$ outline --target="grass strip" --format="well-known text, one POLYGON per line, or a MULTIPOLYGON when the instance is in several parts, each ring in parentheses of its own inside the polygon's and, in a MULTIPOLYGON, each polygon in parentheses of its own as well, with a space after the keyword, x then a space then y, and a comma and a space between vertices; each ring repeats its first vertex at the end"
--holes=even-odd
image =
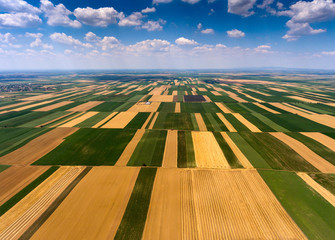
POLYGON ((9 165, 0 165, 0 172, 1 172, 5 170, 11 166, 9 165))
POLYGON ((229 164, 232 168, 243 168, 243 167, 236 156, 231 149, 227 143, 219 132, 213 132, 214 135, 225 156, 229 164))
POLYGON ((187 166, 188 168, 192 168, 196 167, 195 156, 193 145, 193 141, 191 131, 187 131, 186 133, 185 131, 186 141, 186 150, 187 162, 187 166))
POLYGON ((93 167, 86 167, 68 186, 55 200, 49 207, 49 208, 45 210, 42 215, 27 229, 19 239, 20 240, 30 239, 33 235, 42 225, 51 215, 64 200, 74 188, 87 174, 92 168, 93 167))
POLYGON ((186 168, 187 166, 187 160, 186 143, 186 138, 185 131, 178 131, 178 157, 177 164, 179 168, 186 168))
POLYGON ((150 112, 139 112, 126 126, 125 128, 127 129, 129 128, 136 129, 140 129, 143 125, 149 116, 150 114, 150 112))
POLYGON ((15 195, 7 201, 2 205, 0 207, 0 216, 1 216, 10 209, 22 199, 38 186, 46 179, 56 171, 59 167, 54 166, 52 167, 51 167, 32 182, 15 195))
POLYGON ((335 174, 331 174, 317 173, 309 173, 310 177, 311 177, 317 182, 329 191, 334 195, 335 195, 335 174))
POLYGON ((157 168, 142 168, 140 171, 126 209, 118 229, 114 239, 132 239, 134 240, 143 238, 142 236, 147 216, 147 212, 149 207, 151 196, 153 186, 156 174, 157 168))

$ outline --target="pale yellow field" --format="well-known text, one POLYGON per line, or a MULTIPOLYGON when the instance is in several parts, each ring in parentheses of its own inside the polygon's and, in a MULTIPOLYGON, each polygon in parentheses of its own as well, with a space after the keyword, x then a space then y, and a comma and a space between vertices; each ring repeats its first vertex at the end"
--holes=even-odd
POLYGON ((46 104, 53 102, 55 100, 50 100, 48 101, 47 101, 36 103, 31 104, 17 108, 16 108, 10 111, 18 111, 27 110, 27 109, 35 107, 46 104))
POLYGON ((232 111, 222 103, 216 102, 214 103, 225 113, 232 113, 232 111))
POLYGON ((254 97, 246 93, 242 92, 240 92, 240 93, 249 98, 257 102, 263 103, 264 101, 254 97))
POLYGON ((198 126, 200 131, 207 131, 207 128, 205 123, 200 113, 194 113, 198 126))
POLYGON ((305 173, 300 172, 296 174, 301 177, 307 184, 317 192, 325 199, 331 204, 335 207, 335 196, 330 192, 318 183, 307 174, 305 173))
POLYGON ((273 90, 279 92, 289 92, 287 90, 279 88, 271 87, 268 89, 273 90))
POLYGON ((37 101, 44 100, 50 98, 56 97, 58 95, 55 93, 50 93, 46 94, 42 94, 35 96, 24 98, 19 100, 26 101, 37 101))
POLYGON ((139 102, 135 104, 130 108, 126 111, 139 112, 156 112, 159 107, 161 103, 159 102, 152 102, 149 104, 145 104, 145 102, 139 102))
MULTIPOLYGON (((69 115, 74 114, 74 115, 61 121, 62 122, 58 122, 53 125, 52 125, 48 128, 53 128, 61 125, 67 122, 79 117, 80 116, 85 114, 85 112, 70 112, 69 114, 65 115, 65 116, 69 115)), ((53 121, 51 123, 55 121, 53 119, 53 121)), ((44 124, 46 124, 45 122, 44 124)))
POLYGON ((252 165, 249 161, 237 146, 234 142, 229 136, 226 132, 221 132, 221 134, 224 139, 240 162, 244 168, 250 169, 254 167, 252 165))
POLYGON ((173 97, 175 96, 171 95, 154 95, 148 100, 151 102, 173 102, 173 97))
POLYGON ((176 102, 175 107, 175 113, 180 113, 181 111, 181 107, 180 102, 176 102))
POLYGON ((223 153, 212 132, 198 132, 192 131, 192 137, 196 163, 197 167, 202 168, 231 168, 227 161, 223 153))
POLYGON ((311 99, 308 99, 303 97, 297 96, 286 96, 288 97, 299 101, 313 103, 317 103, 319 102, 311 99))
POLYGON ((67 110, 67 111, 76 112, 80 112, 87 111, 96 106, 104 102, 100 101, 90 101, 75 107, 67 110))
POLYGON ((113 118, 101 127, 102 128, 123 128, 139 113, 135 112, 121 112, 113 118))
POLYGON ((104 124, 105 123, 117 114, 119 112, 114 112, 110 114, 107 116, 107 117, 100 121, 96 124, 93 126, 91 127, 93 128, 97 128, 104 124))
POLYGON ((203 170, 169 169, 158 169, 151 198, 147 219, 142 239, 307 239, 302 232, 286 212, 260 176, 256 170, 203 170))
POLYGON ((37 231, 31 239, 53 239, 57 240, 62 239, 113 239, 121 220, 134 186, 140 168, 102 167, 95 167, 87 174, 60 205, 56 210, 37 231))
POLYGON ((148 129, 152 129, 156 121, 159 114, 159 112, 156 112, 156 114, 155 112, 152 120, 149 126, 148 125, 148 129))
POLYGON ((289 136, 284 133, 279 132, 275 132, 273 133, 269 133, 280 140, 289 146, 307 161, 322 172, 327 173, 335 173, 335 166, 333 165, 329 162, 321 157, 311 150, 306 146, 297 140, 289 136))
POLYGON ((0 157, 0 164, 6 164, 10 165, 15 164, 20 164, 24 165, 33 163, 34 162, 46 154, 51 151, 64 141, 64 137, 65 138, 78 130, 78 128, 56 128, 36 138, 29 142, 25 145, 18 149, 4 156, 0 157))
POLYGON ((236 130, 232 125, 224 116, 222 113, 217 113, 217 115, 227 128, 229 131, 230 132, 237 132, 236 130))
POLYGON ((34 223, 37 219, 52 203, 77 176, 79 175, 83 168, 81 167, 62 167, 54 173, 19 202, 13 207, 0 217, 0 239, 12 239, 17 238, 24 233, 24 232, 30 225, 34 223))
POLYGON ((19 106, 31 103, 32 102, 25 101, 23 102, 21 102, 13 104, 7 105, 0 107, 0 111, 1 110, 5 109, 19 106))
POLYGON ((35 111, 49 111, 63 106, 67 105, 71 103, 73 103, 73 101, 64 101, 54 104, 44 107, 34 110, 35 111))
POLYGON ((100 112, 86 112, 86 113, 77 118, 74 119, 64 124, 59 126, 60 127, 73 127, 78 124, 86 120, 99 113, 100 112))
POLYGON ((302 132, 300 133, 315 140, 316 141, 317 141, 330 149, 335 152, 335 140, 332 138, 327 136, 327 135, 317 132, 302 132))
POLYGON ((221 94, 219 92, 215 91, 210 91, 213 95, 217 96, 221 96, 221 94))
POLYGON ((176 130, 168 130, 166 140, 164 154, 163 156, 162 167, 169 168, 177 168, 178 148, 178 131, 176 130))
POLYGON ((71 112, 69 113, 68 113, 64 115, 49 121, 44 123, 37 126, 35 127, 38 128, 39 128, 52 123, 57 121, 63 118, 65 118, 70 115, 74 113, 71 112))
POLYGON ((126 166, 134 151, 137 145, 143 136, 145 132, 145 129, 138 129, 135 134, 122 153, 115 165, 116 166, 126 166))
POLYGON ((242 123, 253 132, 261 132, 261 130, 257 128, 257 127, 242 116, 241 114, 237 113, 232 113, 233 116, 242 123))
POLYGON ((274 110, 263 105, 259 103, 252 103, 255 105, 271 113, 276 114, 280 114, 280 112, 274 110))

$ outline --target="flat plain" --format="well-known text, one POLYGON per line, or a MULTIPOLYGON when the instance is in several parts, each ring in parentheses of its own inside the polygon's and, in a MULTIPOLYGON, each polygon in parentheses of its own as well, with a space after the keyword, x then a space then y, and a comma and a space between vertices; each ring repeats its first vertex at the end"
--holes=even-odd
POLYGON ((10 74, 4 75, 0 83, 0 239, 221 239, 335 239, 335 76, 331 74, 286 73, 192 72, 172 72, 148 73, 86 72, 54 74, 41 73, 16 75, 14 83, 10 74))

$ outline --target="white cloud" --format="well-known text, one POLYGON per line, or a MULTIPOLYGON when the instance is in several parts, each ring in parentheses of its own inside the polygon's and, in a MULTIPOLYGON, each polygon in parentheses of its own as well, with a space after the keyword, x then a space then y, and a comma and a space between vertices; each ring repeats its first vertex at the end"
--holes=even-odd
POLYGON ((159 21, 149 21, 145 23, 142 25, 142 29, 146 29, 148 31, 161 31, 163 29, 163 25, 167 22, 165 20, 161 19, 157 20, 159 21))
POLYGON ((244 37, 245 35, 245 33, 239 30, 235 29, 229 31, 227 31, 227 35, 232 38, 237 38, 244 37))
POLYGON ((101 40, 101 38, 97 36, 97 35, 92 32, 89 32, 85 34, 85 40, 89 42, 97 42, 101 40))
POLYGON ((41 33, 32 33, 26 32, 25 35, 25 37, 38 38, 44 37, 43 36, 43 34, 41 33))
POLYGON ((24 28, 33 27, 39 25, 42 21, 39 17, 39 16, 35 14, 29 13, 17 12, 19 13, 12 13, 0 14, 0 27, 11 27, 24 28))
POLYGON ((214 30, 210 28, 206 29, 201 30, 201 33, 206 34, 214 34, 214 30))
POLYGON ((112 7, 106 7, 97 9, 93 9, 93 8, 88 7, 86 8, 78 8, 74 10, 74 14, 79 21, 87 25, 103 27, 107 27, 108 25, 117 23, 117 20, 124 17, 123 13, 120 13, 117 11, 112 7))
POLYGON ((308 35, 318 34, 321 33, 326 32, 326 29, 314 29, 308 24, 310 23, 297 23, 291 20, 290 20, 285 24, 289 27, 289 31, 281 38, 288 40, 289 41, 294 41, 298 39, 303 36, 308 35))
POLYGON ((42 42, 43 41, 39 38, 36 38, 31 44, 30 42, 30 47, 33 48, 42 47, 44 49, 53 49, 53 46, 42 42))
POLYGON ((74 38, 71 36, 69 36, 64 33, 57 33, 57 32, 50 35, 50 38, 55 42, 61 43, 66 45, 79 46, 83 47, 88 48, 92 47, 92 45, 88 43, 83 43, 79 40, 74 38))
POLYGON ((200 23, 197 25, 197 29, 200 30, 202 29, 202 23, 200 23))
POLYGON ((244 17, 246 17, 250 16, 254 14, 254 11, 250 11, 254 6, 256 2, 256 0, 228 0, 228 12, 234 14, 240 15, 244 17))
POLYGON ((153 0, 152 4, 168 3, 172 2, 174 0, 153 0))
POLYGON ((273 4, 274 0, 263 0, 263 3, 262 4, 257 6, 259 8, 264 9, 268 7, 269 5, 273 4))
POLYGON ((121 19, 118 24, 120 26, 140 26, 142 24, 142 20, 141 19, 145 17, 139 12, 135 12, 130 15, 126 17, 121 19))
POLYGON ((135 43, 137 44, 127 46, 126 49, 129 52, 166 52, 170 50, 173 45, 169 42, 165 40, 155 39, 151 40, 147 40, 139 42, 135 43))
POLYGON ((324 51, 322 52, 321 53, 321 54, 331 56, 335 56, 335 51, 329 51, 331 52, 324 51))
POLYGON ((110 36, 108 37, 106 36, 96 45, 100 46, 103 51, 105 51, 109 49, 113 49, 119 47, 120 45, 120 44, 119 40, 114 37, 110 36))
POLYGON ((182 0, 182 1, 190 4, 194 4, 199 2, 201 0, 182 0))
POLYGON ((67 9, 63 4, 59 4, 55 6, 54 7, 53 3, 48 0, 41 0, 41 4, 40 8, 48 19, 47 24, 51 26, 65 26, 77 28, 81 27, 81 23, 79 21, 75 20, 71 20, 68 15, 72 15, 72 12, 67 9))
POLYGON ((262 53, 269 53, 271 48, 271 46, 267 45, 261 45, 259 46, 255 48, 254 47, 255 52, 262 53))
POLYGON ((187 39, 183 37, 181 37, 177 39, 176 38, 175 43, 178 45, 197 45, 198 43, 194 40, 187 39))
POLYGON ((15 39, 15 38, 11 33, 7 33, 3 34, 0 33, 0 42, 3 43, 10 43, 14 41, 15 39))
POLYGON ((151 13, 156 12, 156 8, 154 7, 150 8, 148 7, 144 9, 140 12, 143 13, 151 13))
POLYGON ((0 7, 1 11, 14 12, 21 12, 30 13, 34 13, 36 14, 41 12, 39 9, 31 5, 25 1, 21 0, 0 0, 0 7))

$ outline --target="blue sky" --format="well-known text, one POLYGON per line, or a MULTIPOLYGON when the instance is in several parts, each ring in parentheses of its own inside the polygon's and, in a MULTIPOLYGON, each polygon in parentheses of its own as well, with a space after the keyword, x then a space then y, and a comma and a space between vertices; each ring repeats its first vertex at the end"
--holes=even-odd
POLYGON ((189 68, 234 68, 257 67, 287 67, 335 69, 335 3, 331 0, 296 1, 272 0, 95 0, 0 0, 0 70, 49 69, 84 69, 189 68))

